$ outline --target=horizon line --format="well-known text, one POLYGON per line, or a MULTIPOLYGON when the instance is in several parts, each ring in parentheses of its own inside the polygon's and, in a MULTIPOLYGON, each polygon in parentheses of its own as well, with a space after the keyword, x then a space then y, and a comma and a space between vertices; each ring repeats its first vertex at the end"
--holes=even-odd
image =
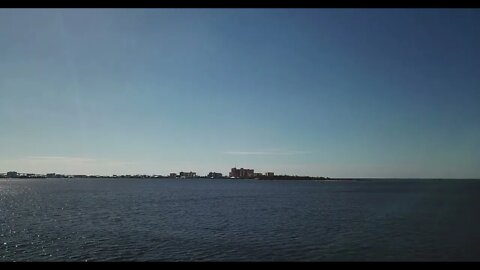
MULTIPOLYGON (((319 177, 327 178, 331 180, 377 180, 375 179, 384 180, 445 180, 480 180, 480 177, 476 178, 454 177, 395 177, 338 177, 320 176, 316 176, 293 174, 294 175, 286 174, 274 174, 274 176, 285 176, 300 177, 304 177, 321 178, 319 177)), ((169 176, 169 174, 147 174, 143 173, 127 174, 99 174, 77 173, 55 173, 57 172, 41 173, 21 172, 15 171, 9 171, 1 173, 0 174, 6 176, 8 172, 14 172, 18 174, 23 174, 44 175, 51 174, 67 176, 73 176, 77 175, 88 176, 98 176, 102 177, 117 176, 169 176)), ((192 172, 196 174, 196 172, 192 171, 181 171, 177 173, 184 172, 192 172)), ((228 177, 226 173, 224 176, 222 172, 222 177, 228 177)), ((210 173, 219 173, 214 171, 210 171, 210 173)), ((198 178, 204 175, 197 175, 198 178)), ((261 176, 265 176, 263 172, 261 176)))

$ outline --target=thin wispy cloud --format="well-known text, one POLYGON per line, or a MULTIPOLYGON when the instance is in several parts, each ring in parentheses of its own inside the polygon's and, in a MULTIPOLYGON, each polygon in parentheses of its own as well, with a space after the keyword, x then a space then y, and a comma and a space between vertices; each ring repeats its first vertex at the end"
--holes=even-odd
POLYGON ((96 163, 105 165, 110 166, 117 166, 130 165, 136 162, 128 161, 113 160, 103 159, 96 159, 83 157, 67 156, 29 156, 22 160, 29 162, 37 162, 60 163, 79 164, 92 163, 96 163))
POLYGON ((303 151, 228 151, 224 153, 226 154, 233 155, 295 155, 306 154, 309 152, 303 151))
POLYGON ((96 159, 81 157, 58 156, 29 156, 25 159, 32 161, 46 161, 53 162, 51 161, 58 162, 93 162, 97 161, 96 159))
POLYGON ((148 168, 148 164, 144 164, 145 162, 132 161, 126 160, 120 160, 104 158, 96 158, 80 156, 56 156, 40 155, 38 156, 28 156, 6 159, 0 159, 0 167, 5 167, 15 171, 24 172, 47 173, 51 172, 71 174, 107 174, 132 173, 137 171, 136 167, 144 168, 148 168))

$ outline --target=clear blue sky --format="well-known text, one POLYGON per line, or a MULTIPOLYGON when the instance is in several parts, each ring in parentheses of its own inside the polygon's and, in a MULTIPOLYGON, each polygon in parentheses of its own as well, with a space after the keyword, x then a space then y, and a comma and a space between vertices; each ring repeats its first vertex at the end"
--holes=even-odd
POLYGON ((226 173, 234 166, 279 173, 339 177, 442 177, 480 178, 480 10, 444 9, 323 9, 318 10, 286 9, 149 9, 19 10, 3 8, 0 12, 0 171, 106 174, 165 174, 182 170, 205 174, 211 171, 226 173))

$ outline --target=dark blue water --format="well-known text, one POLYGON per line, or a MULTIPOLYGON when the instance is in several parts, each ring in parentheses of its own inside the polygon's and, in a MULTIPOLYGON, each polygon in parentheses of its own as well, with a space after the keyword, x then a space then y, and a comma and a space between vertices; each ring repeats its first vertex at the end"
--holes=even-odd
POLYGON ((331 182, 309 181, 203 180, 168 180, 18 179, 2 179, 0 183, 0 260, 5 261, 263 261, 419 261, 480 260, 480 180, 388 180, 331 182))

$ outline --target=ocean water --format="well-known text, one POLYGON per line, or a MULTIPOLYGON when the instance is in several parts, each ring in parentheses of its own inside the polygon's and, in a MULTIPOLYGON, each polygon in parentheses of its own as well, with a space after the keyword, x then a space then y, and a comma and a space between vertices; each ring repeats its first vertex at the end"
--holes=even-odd
POLYGON ((65 179, 0 179, 0 261, 476 261, 480 260, 480 180, 382 180, 360 181, 279 181, 233 180, 65 179))

